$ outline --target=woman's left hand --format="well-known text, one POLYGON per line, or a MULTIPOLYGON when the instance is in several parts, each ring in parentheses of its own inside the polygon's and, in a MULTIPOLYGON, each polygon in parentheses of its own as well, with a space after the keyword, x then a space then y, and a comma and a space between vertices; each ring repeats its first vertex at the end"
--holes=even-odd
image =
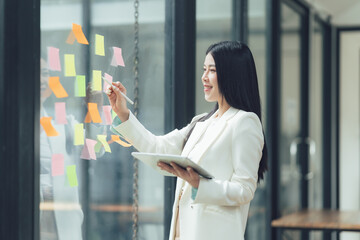
POLYGON ((174 163, 173 162, 169 164, 163 162, 159 162, 157 165, 162 169, 160 170, 164 170, 181 178, 186 181, 193 187, 197 189, 199 186, 200 178, 198 173, 193 170, 193 168, 189 167, 188 167, 185 169, 174 163))

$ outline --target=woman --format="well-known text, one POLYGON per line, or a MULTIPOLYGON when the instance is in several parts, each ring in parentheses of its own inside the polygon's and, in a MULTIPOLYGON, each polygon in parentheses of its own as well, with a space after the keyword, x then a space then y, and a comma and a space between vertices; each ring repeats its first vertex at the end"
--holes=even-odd
POLYGON ((126 94, 126 90, 120 82, 113 83, 114 87, 109 88, 107 93, 111 105, 117 116, 113 124, 113 128, 127 139, 141 152, 149 152, 177 154, 188 157, 202 166, 213 175, 215 179, 206 179, 201 177, 191 168, 183 169, 173 163, 169 165, 162 163, 157 164, 160 168, 174 174, 178 177, 169 239, 198 240, 220 239, 233 240, 243 239, 250 204, 259 180, 263 178, 266 168, 266 150, 261 121, 261 111, 257 77, 253 57, 248 47, 244 44, 237 42, 226 41, 211 45, 206 52, 202 82, 204 86, 205 99, 210 102, 217 102, 215 109, 208 114, 204 114, 194 117, 189 125, 180 130, 175 130, 163 136, 155 136, 144 128, 127 108, 125 99, 121 96, 120 91, 126 94))

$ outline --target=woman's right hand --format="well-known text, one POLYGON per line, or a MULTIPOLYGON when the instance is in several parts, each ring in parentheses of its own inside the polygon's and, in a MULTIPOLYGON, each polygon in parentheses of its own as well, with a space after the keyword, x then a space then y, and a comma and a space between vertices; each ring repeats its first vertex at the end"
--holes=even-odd
POLYGON ((129 109, 127 108, 126 99, 121 95, 120 91, 126 95, 126 88, 119 82, 112 82, 113 86, 109 86, 108 91, 107 89, 106 93, 109 99, 110 104, 114 112, 115 112, 122 122, 125 122, 129 117, 129 109))

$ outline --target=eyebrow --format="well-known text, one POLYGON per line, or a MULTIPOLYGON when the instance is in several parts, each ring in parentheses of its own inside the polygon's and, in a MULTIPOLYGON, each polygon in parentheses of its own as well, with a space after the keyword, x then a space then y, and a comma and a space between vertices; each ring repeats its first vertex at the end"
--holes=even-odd
MULTIPOLYGON (((210 67, 216 67, 215 64, 209 64, 211 65, 207 65, 210 67)), ((204 66, 206 66, 205 63, 204 66)))

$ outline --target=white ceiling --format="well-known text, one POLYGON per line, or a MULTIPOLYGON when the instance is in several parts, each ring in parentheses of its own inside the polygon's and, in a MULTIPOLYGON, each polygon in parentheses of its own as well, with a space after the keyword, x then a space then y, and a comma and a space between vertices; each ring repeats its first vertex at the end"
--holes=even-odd
POLYGON ((324 14, 331 16, 331 21, 336 25, 351 25, 360 26, 360 0, 305 0, 312 5, 319 11, 324 14))

